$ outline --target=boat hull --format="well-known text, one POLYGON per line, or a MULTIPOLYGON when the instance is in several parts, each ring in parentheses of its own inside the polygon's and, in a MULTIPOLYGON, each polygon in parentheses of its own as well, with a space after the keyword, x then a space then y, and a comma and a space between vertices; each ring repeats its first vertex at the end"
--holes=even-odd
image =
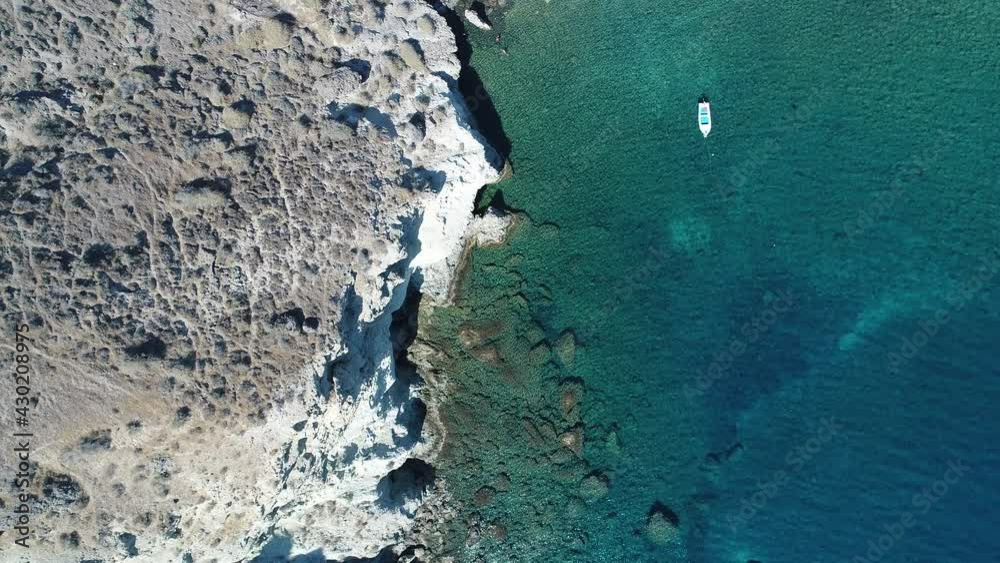
POLYGON ((705 138, 707 137, 711 131, 712 124, 710 107, 708 102, 699 102, 698 107, 698 120, 699 128, 705 138))

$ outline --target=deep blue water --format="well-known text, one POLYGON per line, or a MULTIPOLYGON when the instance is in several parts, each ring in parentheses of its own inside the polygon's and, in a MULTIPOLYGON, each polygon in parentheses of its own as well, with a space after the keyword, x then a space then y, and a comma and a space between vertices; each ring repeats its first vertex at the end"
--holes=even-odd
POLYGON ((1000 6, 978 2, 620 2, 518 0, 498 22, 506 57, 490 35, 473 33, 476 66, 512 140, 514 179, 500 186, 507 204, 528 214, 506 247, 475 251, 459 305, 442 324, 493 325, 487 344, 498 352, 462 362, 454 404, 456 437, 446 475, 458 499, 467 501, 459 536, 471 521, 504 529, 485 540, 462 538, 461 559, 491 561, 930 562, 1000 562, 998 425, 1000 314, 1000 184, 998 180, 1000 88, 1000 6), (703 141, 695 121, 696 100, 703 92, 713 101, 714 133, 703 141), (676 523, 676 537, 653 537, 649 518, 666 506, 676 523), (567 330, 577 335, 574 362, 544 354, 567 330), (584 437, 579 456, 562 448, 558 438, 576 427, 584 437), (579 414, 559 414, 559 400, 568 392, 579 399, 579 414), (595 478, 608 488, 594 494, 595 478))

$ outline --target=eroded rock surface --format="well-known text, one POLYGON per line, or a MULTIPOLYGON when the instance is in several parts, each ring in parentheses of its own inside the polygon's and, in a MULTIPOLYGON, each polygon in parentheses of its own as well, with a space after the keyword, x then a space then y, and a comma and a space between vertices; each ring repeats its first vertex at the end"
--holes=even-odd
MULTIPOLYGON (((418 376, 396 372, 399 324, 392 321, 413 278, 425 281, 432 300, 444 295, 478 187, 496 177, 496 165, 454 88, 459 71, 454 37, 442 18, 423 2, 294 0, 26 1, 0 4, 0 310, 6 373, 16 324, 30 326, 33 528, 31 561, 236 561, 311 553, 334 559, 374 556, 386 547, 403 549, 426 479, 399 480, 388 502, 378 484, 401 468, 422 466, 434 453, 418 376)), ((10 528, 12 466, 3 459, 0 530, 10 528)), ((14 385, 0 384, 0 407, 14 404, 14 385)), ((15 533, 0 536, 0 548, 10 554, 15 533)), ((3 456, 14 446, 6 429, 0 436, 3 456)))

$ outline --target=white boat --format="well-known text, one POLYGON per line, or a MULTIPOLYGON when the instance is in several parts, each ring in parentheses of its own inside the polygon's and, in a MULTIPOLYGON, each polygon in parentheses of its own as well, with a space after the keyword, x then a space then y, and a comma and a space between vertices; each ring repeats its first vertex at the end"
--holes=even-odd
POLYGON ((707 97, 703 96, 699 101, 698 106, 698 121, 699 127, 704 137, 708 136, 711 130, 712 125, 710 107, 707 97))

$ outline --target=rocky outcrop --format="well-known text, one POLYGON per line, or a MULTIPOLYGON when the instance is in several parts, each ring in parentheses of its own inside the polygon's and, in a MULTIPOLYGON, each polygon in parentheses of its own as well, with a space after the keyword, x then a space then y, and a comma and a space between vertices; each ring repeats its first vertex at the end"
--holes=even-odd
POLYGON ((475 10, 470 8, 465 10, 464 14, 467 21, 468 21, 477 28, 488 31, 492 29, 492 25, 482 16, 475 10))
POLYGON ((514 216, 499 208, 490 207, 481 217, 474 217, 469 230, 471 241, 478 245, 485 246, 502 244, 506 239, 511 228, 514 224, 514 216))
MULTIPOLYGON (((442 17, 423 2, 319 2, 314 0, 70 2, 0 5, 0 132, 0 308, 8 348, 16 324, 30 326, 32 478, 27 490, 38 497, 31 525, 32 562, 101 559, 107 561, 276 561, 302 552, 337 560, 404 548, 437 443, 426 431, 420 378, 404 360, 416 284, 431 302, 444 297, 464 241, 476 190, 497 176, 496 157, 479 136, 455 86, 460 72, 454 36, 442 17)), ((14 387, 0 385, 0 405, 13 405, 14 387)), ((4 487, 0 499, 9 508, 19 490, 4 487)), ((15 533, 0 536, 0 550, 10 550, 15 533)), ((14 447, 6 431, 0 435, 0 452, 14 447)), ((3 462, 0 481, 11 483, 11 465, 3 462)))

